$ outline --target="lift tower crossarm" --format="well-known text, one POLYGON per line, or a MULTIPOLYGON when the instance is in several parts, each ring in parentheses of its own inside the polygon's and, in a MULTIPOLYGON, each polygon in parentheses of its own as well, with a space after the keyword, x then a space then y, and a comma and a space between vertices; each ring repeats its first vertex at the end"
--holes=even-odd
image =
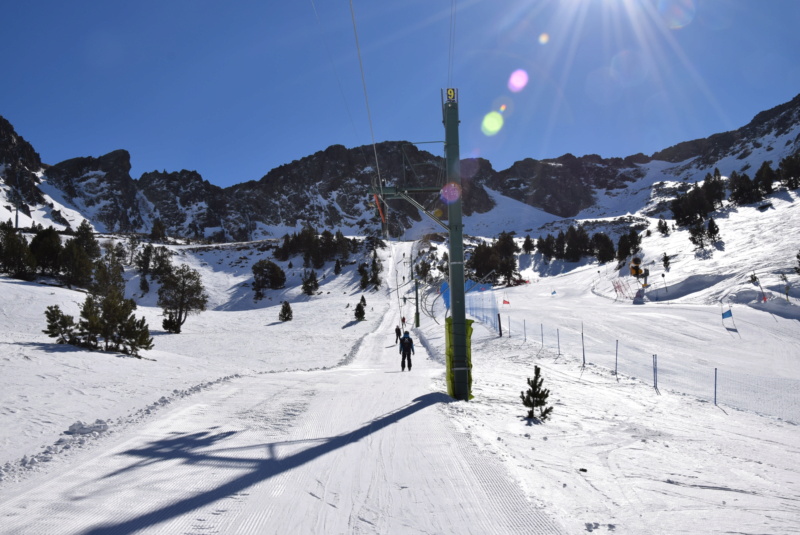
POLYGON ((425 193, 439 193, 441 188, 426 188, 424 187, 410 188, 384 187, 379 191, 370 191, 370 194, 376 194, 383 197, 384 200, 389 199, 404 199, 431 218, 434 222, 441 226, 445 231, 449 232, 449 226, 440 220, 418 202, 407 194, 410 192, 425 193))

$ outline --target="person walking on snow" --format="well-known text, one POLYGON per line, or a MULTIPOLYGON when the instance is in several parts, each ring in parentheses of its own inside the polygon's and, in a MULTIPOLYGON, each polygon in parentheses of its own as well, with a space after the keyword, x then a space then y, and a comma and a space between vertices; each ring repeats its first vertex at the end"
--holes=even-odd
POLYGON ((404 329, 406 325, 406 320, 404 316, 401 319, 401 323, 403 327, 404 329))
POLYGON ((408 363, 408 368, 411 372, 412 363, 411 359, 411 355, 415 353, 413 341, 410 336, 408 331, 405 331, 404 335, 400 340, 400 352, 402 356, 401 363, 401 371, 405 371, 406 361, 407 359, 408 363))
POLYGON ((396 344, 400 341, 402 334, 402 330, 401 332, 400 326, 396 326, 395 330, 396 338, 396 344))

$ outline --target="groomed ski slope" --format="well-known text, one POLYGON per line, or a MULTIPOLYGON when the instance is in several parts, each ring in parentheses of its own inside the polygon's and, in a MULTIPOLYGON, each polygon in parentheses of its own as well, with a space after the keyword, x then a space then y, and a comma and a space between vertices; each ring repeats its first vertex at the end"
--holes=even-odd
MULTIPOLYGON (((497 459, 480 453, 465 434, 456 430, 443 407, 454 402, 431 384, 442 374, 442 365, 428 360, 424 346, 417 341, 414 370, 402 373, 393 327, 400 323, 400 309, 389 305, 385 296, 369 295, 383 314, 375 329, 360 340, 350 363, 333 369, 260 374, 237 378, 172 404, 155 419, 115 437, 53 477, 29 483, 26 490, 4 500, 0 507, 3 533, 35 534, 216 533, 256 534, 273 533, 566 533, 560 522, 540 504, 530 501, 497 459)), ((400 263, 389 257, 389 280, 396 279, 393 268, 400 263)), ((411 253, 411 243, 394 251, 411 253)), ((293 349, 284 339, 285 352, 293 349)))
MULTIPOLYGON (((216 299, 213 309, 190 318, 179 336, 159 332, 159 309, 143 305, 138 309, 155 331, 156 347, 141 360, 56 345, 42 333, 44 307, 56 303, 73 315, 84 294, 0 277, 1 441, 0 532, 15 534, 157 533, 562 533, 647 534, 800 533, 800 443, 796 420, 735 406, 761 380, 777 386, 800 384, 800 328, 793 303, 734 306, 735 332, 721 322, 717 294, 746 295, 749 282, 732 277, 709 288, 692 278, 697 264, 677 264, 669 273, 671 298, 639 305, 615 299, 609 282, 618 275, 605 267, 579 266, 562 275, 540 280, 531 270, 529 285, 495 291, 504 325, 511 318, 511 338, 476 323, 473 338, 473 401, 456 403, 444 395, 442 310, 437 299, 435 319, 423 314, 421 328, 411 330, 417 345, 413 371, 401 373, 394 329, 402 315, 413 318, 409 277, 408 259, 417 254, 420 243, 394 242, 380 253, 386 271, 381 292, 367 292, 367 321, 353 321, 353 307, 362 295, 353 272, 322 278, 321 294, 306 299, 295 286, 256 304, 248 297, 246 252, 187 250, 180 258, 200 270, 216 299), (528 423, 519 395, 535 364, 541 366, 554 413, 543 426, 528 423), (726 396, 717 407, 710 400, 714 367, 747 378, 732 391, 722 384, 726 396), (63 433, 76 419, 90 422, 106 418, 111 428, 98 436, 72 437, 66 448, 63 433), (295 319, 285 323, 276 321, 280 299, 291 299, 295 319), (659 353, 660 389, 652 387, 651 354, 659 353), (620 339, 619 375, 613 375, 615 340, 620 339), (581 330, 585 330, 586 362, 583 367, 581 330)), ((797 394, 772 388, 767 392, 787 414, 797 414, 797 394)))

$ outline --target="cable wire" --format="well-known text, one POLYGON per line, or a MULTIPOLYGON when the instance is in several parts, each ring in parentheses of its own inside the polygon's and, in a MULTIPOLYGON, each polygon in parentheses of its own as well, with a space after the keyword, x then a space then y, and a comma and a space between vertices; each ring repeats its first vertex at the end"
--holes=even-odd
MULTIPOLYGON (((374 154, 378 183, 378 188, 381 192, 380 196, 383 203, 383 181, 380 172, 380 168, 378 158, 373 125, 370 108, 363 64, 354 10, 353 1, 349 1, 356 45, 358 56, 365 102, 374 154)), ((387 233, 388 231, 388 218, 387 220, 387 233)))

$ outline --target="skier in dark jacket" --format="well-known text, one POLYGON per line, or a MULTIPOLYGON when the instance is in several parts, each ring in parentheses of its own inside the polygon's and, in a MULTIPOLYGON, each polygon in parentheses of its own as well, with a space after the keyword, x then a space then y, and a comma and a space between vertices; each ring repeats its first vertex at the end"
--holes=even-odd
POLYGON ((398 343, 402 336, 402 332, 399 326, 396 326, 395 332, 396 334, 396 344, 398 343))
POLYGON ((410 336, 408 331, 405 331, 404 335, 400 340, 400 352, 402 356, 401 363, 401 370, 405 372, 406 360, 408 361, 408 368, 411 372, 412 363, 411 359, 411 355, 414 354, 414 346, 413 341, 410 336))

